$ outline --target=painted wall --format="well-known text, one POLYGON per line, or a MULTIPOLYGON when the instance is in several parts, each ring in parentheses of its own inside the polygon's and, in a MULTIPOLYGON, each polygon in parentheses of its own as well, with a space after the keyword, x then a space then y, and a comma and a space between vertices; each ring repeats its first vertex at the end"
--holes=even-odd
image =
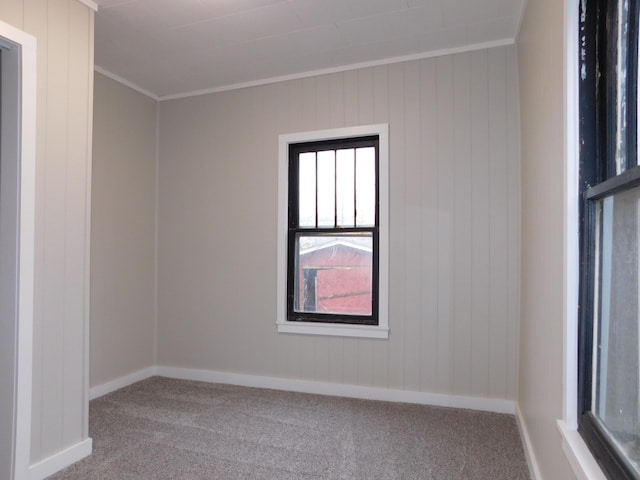
POLYGON ((1 0, 0 5, 0 19, 36 37, 37 41, 37 130, 34 346, 32 441, 31 462, 35 463, 81 442, 87 438, 88 392, 85 349, 88 323, 89 232, 93 64, 93 11, 75 0, 1 0))
POLYGON ((91 298, 90 367, 90 386, 99 385, 155 364, 155 287, 156 147, 157 102, 103 75, 95 73, 92 197, 91 298))
POLYGON ((564 118, 564 3, 556 0, 528 0, 527 7, 518 44, 522 141, 522 247, 520 363, 518 401, 542 477, 547 480, 557 480, 575 478, 561 448, 561 440, 555 421, 563 417, 563 367, 564 287, 564 239, 565 221, 564 214, 566 177, 564 146, 565 133, 564 118))
POLYGON ((351 71, 202 96, 166 101, 160 104, 158 249, 158 365, 503 399, 515 399, 518 360, 520 184, 517 66, 515 46, 492 49, 351 71), (278 134, 386 122, 390 124, 390 285, 390 339, 380 340, 276 334, 276 247, 278 134))

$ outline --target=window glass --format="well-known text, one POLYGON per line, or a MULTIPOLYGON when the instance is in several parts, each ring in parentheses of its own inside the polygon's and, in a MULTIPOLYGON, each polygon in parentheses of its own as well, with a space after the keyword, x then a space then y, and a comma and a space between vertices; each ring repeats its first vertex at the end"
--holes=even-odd
POLYGON ((359 148, 356 152, 356 204, 357 208, 356 215, 357 220, 356 222, 357 226, 369 226, 374 225, 376 220, 375 201, 376 184, 375 161, 375 150, 372 146, 367 148, 359 148))
POLYGON ((299 223, 300 227, 315 227, 316 223, 316 152, 300 153, 299 160, 299 223))
POLYGON ((639 348, 640 341, 639 322, 639 247, 638 240, 640 225, 640 187, 606 197, 597 203, 596 266, 596 277, 599 281, 596 297, 599 307, 595 322, 597 339, 594 343, 594 380, 593 411, 612 441, 640 476, 640 425, 638 416, 640 411, 639 348))
POLYGON ((361 234, 329 235, 313 235, 297 234, 296 239, 297 246, 296 265, 296 289, 294 303, 296 312, 310 312, 327 314, 372 315, 373 239, 371 233, 361 234))
POLYGON ((331 227, 335 226, 335 191, 336 187, 335 152, 333 149, 328 151, 321 151, 317 153, 317 191, 318 227, 331 227))
POLYGON ((337 151, 336 160, 337 216, 337 226, 342 227, 353 227, 355 224, 355 149, 341 149, 337 151))

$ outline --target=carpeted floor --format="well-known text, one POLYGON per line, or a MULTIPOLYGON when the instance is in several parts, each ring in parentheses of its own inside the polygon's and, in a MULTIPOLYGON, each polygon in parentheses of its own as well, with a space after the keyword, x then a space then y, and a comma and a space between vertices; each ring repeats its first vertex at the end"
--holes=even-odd
POLYGON ((405 479, 443 480, 470 479, 477 480, 530 479, 514 416, 454 409, 303 394, 153 377, 92 401, 90 405, 90 435, 93 439, 94 454, 53 476, 49 480, 197 480, 234 479, 295 480, 318 479, 337 480, 364 479, 368 480, 405 479))

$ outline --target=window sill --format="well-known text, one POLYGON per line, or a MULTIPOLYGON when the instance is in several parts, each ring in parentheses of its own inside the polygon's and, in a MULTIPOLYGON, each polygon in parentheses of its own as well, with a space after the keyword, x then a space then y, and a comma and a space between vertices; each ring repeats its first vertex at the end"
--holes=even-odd
POLYGON ((607 480, 605 476, 577 430, 570 428, 563 420, 557 420, 557 426, 563 438, 562 444, 563 450, 576 476, 580 480, 607 480))
POLYGON ((389 328, 379 326, 361 325, 328 324, 324 323, 304 322, 294 322, 278 321, 276 324, 279 333, 307 334, 314 335, 336 336, 347 337, 370 338, 387 339, 389 334, 389 328))

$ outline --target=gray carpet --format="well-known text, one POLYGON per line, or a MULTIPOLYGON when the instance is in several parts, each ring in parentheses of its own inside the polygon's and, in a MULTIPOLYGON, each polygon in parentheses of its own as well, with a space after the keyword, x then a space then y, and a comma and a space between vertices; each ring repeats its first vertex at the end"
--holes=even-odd
POLYGON ((270 480, 341 479, 376 479, 473 480, 530 479, 514 416, 464 410, 303 394, 153 377, 92 401, 90 405, 90 434, 94 442, 94 454, 53 476, 51 480, 165 480, 261 479, 270 480))

